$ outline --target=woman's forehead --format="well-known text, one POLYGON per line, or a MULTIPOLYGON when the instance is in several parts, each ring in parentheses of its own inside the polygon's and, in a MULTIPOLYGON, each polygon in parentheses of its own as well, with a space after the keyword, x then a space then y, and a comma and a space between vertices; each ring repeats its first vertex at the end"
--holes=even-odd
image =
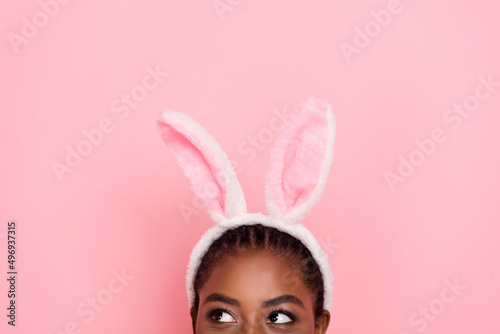
POLYGON ((217 266, 216 266, 200 291, 200 301, 202 304, 209 295, 217 294, 232 298, 242 302, 253 303, 259 303, 281 296, 295 296, 306 306, 312 307, 313 301, 312 294, 306 287, 300 278, 296 268, 292 263, 283 256, 274 254, 266 250, 247 250, 234 255, 229 256, 217 266))

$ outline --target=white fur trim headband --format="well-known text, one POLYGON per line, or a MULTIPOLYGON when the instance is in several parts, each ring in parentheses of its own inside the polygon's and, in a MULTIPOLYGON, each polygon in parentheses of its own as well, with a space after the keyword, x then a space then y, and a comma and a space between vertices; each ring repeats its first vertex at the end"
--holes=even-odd
POLYGON ((245 198, 235 172, 226 154, 217 142, 201 125, 181 112, 173 111, 163 111, 157 124, 162 138, 169 148, 178 164, 188 179, 195 194, 202 202, 204 207, 216 224, 205 232, 192 251, 188 266, 186 279, 189 308, 193 306, 195 293, 193 289, 194 278, 202 258, 212 243, 226 231, 242 225, 259 224, 275 228, 291 235, 301 241, 309 250, 320 268, 324 283, 324 309, 330 311, 332 305, 333 279, 327 255, 310 231, 303 226, 300 222, 318 201, 323 193, 333 156, 333 150, 336 127, 336 122, 329 103, 324 99, 309 97, 286 122, 278 134, 271 150, 270 164, 265 183, 265 198, 268 215, 247 212, 245 198))

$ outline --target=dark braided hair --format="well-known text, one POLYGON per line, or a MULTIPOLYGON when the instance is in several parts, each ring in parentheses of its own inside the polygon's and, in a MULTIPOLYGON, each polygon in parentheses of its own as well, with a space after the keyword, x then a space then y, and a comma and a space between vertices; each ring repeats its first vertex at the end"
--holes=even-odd
POLYGON ((202 258, 194 279, 194 286, 195 298, 191 312, 197 313, 199 305, 199 291, 204 285, 210 276, 214 268, 221 263, 224 258, 229 255, 237 255, 239 251, 248 249, 257 250, 269 250, 275 255, 280 255, 292 263, 294 267, 298 269, 298 274, 305 286, 312 292, 315 297, 314 308, 314 314, 316 318, 322 313, 324 300, 324 283, 321 271, 317 263, 313 258, 311 253, 305 245, 299 240, 287 233, 280 231, 276 228, 264 226, 260 224, 252 224, 250 225, 243 225, 233 229, 228 230, 220 237, 213 242, 202 258))

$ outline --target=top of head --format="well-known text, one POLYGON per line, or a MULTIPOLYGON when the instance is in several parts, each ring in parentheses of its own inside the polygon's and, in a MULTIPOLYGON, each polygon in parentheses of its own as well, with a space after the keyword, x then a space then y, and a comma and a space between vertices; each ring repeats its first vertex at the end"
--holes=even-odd
POLYGON ((226 154, 214 138, 199 124, 183 113, 174 111, 165 111, 161 113, 158 126, 162 138, 172 153, 176 162, 190 182, 192 190, 201 201, 205 209, 216 223, 214 227, 206 231, 191 253, 187 276, 187 285, 190 308, 193 301, 192 283, 199 263, 211 243, 223 234, 227 229, 252 222, 274 227, 295 237, 304 243, 320 266, 325 281, 325 309, 330 310, 331 305, 332 279, 327 256, 314 237, 300 222, 306 216, 321 197, 328 175, 332 159, 336 126, 335 119, 328 101, 310 96, 286 122, 278 134, 270 151, 270 163, 265 182, 266 207, 269 215, 258 213, 247 213, 245 197, 235 172, 226 154))

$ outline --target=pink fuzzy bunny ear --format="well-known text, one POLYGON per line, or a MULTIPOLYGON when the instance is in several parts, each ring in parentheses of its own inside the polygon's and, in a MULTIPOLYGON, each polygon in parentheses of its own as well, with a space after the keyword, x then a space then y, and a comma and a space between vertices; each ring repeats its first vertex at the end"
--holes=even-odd
POLYGON ((305 217, 321 197, 328 175, 332 159, 336 125, 335 119, 328 102, 322 99, 310 97, 307 101, 300 105, 299 110, 291 117, 277 136, 273 146, 270 151, 271 157, 269 170, 266 179, 266 204, 269 214, 288 223, 296 223, 305 217))
POLYGON ((202 201, 206 210, 215 222, 220 222, 246 212, 246 204, 244 195, 233 168, 226 154, 212 136, 199 124, 181 112, 171 111, 163 111, 157 123, 162 138, 173 154, 175 160, 188 179, 194 192, 202 201))

